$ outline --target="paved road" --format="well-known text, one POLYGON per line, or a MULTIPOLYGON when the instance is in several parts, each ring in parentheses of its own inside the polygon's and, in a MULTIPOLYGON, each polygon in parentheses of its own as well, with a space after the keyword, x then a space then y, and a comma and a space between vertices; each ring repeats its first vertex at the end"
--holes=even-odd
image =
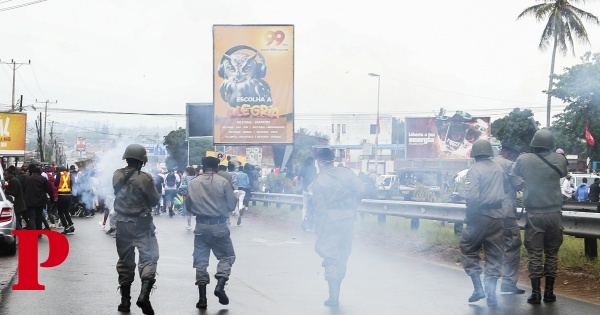
MULTIPOLYGON (((348 274, 342 286, 341 305, 337 310, 322 306, 328 292, 319 259, 313 249, 314 235, 295 228, 284 228, 250 217, 245 220, 241 227, 231 226, 237 257, 232 276, 226 288, 231 301, 230 305, 222 306, 212 294, 208 299, 208 309, 202 312, 196 309, 197 296, 192 265, 192 233, 184 228, 186 220, 182 217, 170 218, 163 216, 156 218, 161 256, 159 262, 157 288, 151 299, 157 314, 227 314, 294 315, 299 314, 322 315, 423 314, 600 314, 600 306, 586 303, 560 296, 558 303, 533 306, 526 303, 527 295, 499 295, 499 307, 489 309, 483 300, 469 305, 466 301, 472 290, 470 280, 461 269, 438 265, 363 245, 358 239, 349 263, 348 274)), ((46 285, 46 291, 7 291, 0 307, 0 314, 119 314, 116 310, 119 300, 115 267, 117 257, 113 238, 106 236, 100 229, 96 219, 76 218, 76 234, 68 236, 71 248, 69 258, 60 266, 40 271, 40 282, 46 285)), ((40 259, 46 256, 47 240, 42 240, 40 259)), ((132 314, 141 314, 140 309, 132 305, 132 314)), ((213 274, 217 261, 211 261, 210 269, 213 274)), ((139 280, 136 275, 135 292, 139 291, 139 280)), ((214 288, 214 282, 209 285, 209 292, 214 288)))

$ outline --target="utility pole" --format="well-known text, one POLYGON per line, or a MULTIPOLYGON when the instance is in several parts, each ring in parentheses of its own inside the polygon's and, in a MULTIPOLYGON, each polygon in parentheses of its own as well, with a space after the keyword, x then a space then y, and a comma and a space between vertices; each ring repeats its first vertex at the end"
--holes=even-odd
POLYGON ((30 60, 26 63, 18 63, 11 59, 11 61, 9 62, 5 62, 0 60, 0 64, 7 64, 12 66, 13 73, 13 77, 12 94, 11 112, 14 112, 15 110, 15 75, 16 71, 20 66, 25 65, 30 65, 31 61, 30 60))
MULTIPOLYGON (((58 101, 51 102, 48 100, 47 100, 44 102, 38 102, 36 98, 36 103, 45 103, 44 118, 43 132, 42 143, 42 147, 43 157, 45 157, 46 136, 46 130, 47 112, 48 104, 56 104, 57 102, 58 101)), ((45 160, 43 158, 41 162, 45 162, 45 160)))

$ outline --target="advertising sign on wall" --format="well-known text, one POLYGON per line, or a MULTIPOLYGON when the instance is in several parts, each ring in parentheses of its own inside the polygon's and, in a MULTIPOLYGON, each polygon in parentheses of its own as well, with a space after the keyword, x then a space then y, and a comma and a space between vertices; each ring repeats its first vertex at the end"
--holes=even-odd
POLYGON ((26 126, 27 115, 19 113, 0 113, 0 155, 5 156, 9 156, 13 155, 18 156, 25 156, 26 126))
POLYGON ((451 117, 407 117, 405 122, 406 128, 406 159, 423 158, 447 158, 466 159, 470 158, 472 143, 478 139, 490 139, 490 117, 473 117, 467 114, 459 113, 451 117))
POLYGON ((214 144, 288 144, 293 142, 294 68, 294 25, 213 25, 213 67, 214 83, 213 92, 214 114, 214 144))

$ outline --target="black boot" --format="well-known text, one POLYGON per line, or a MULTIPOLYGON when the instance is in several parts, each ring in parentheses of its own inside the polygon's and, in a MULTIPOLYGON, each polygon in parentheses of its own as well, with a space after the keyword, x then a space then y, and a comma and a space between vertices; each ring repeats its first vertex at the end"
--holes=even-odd
POLYGON ((206 287, 206 284, 202 285, 198 285, 199 293, 199 300, 197 304, 196 303, 196 308, 202 309, 206 309, 207 307, 206 287))
POLYGON ((487 305, 490 306, 495 306, 497 305, 496 292, 496 287, 498 278, 492 277, 485 280, 485 293, 487 296, 487 305))
POLYGON ((224 287, 226 283, 227 279, 223 278, 218 278, 218 282, 215 288, 214 295, 218 297, 219 299, 219 303, 223 305, 227 305, 229 304, 229 300, 225 292, 224 287))
POLYGON ((131 284, 127 285, 122 285, 119 287, 121 294, 121 302, 118 307, 118 311, 120 312, 124 312, 129 313, 130 311, 131 302, 130 299, 131 299, 130 292, 131 288, 131 284))
POLYGON ((480 274, 475 274, 477 275, 471 275, 471 279, 473 284, 474 290, 472 295, 468 300, 468 302, 474 302, 482 299, 485 298, 485 293, 482 284, 480 276, 480 274))
POLYGON ((341 282, 339 281, 333 280, 329 280, 328 283, 329 291, 329 295, 328 299, 324 301, 324 305, 327 306, 332 306, 334 307, 339 305, 339 294, 341 282))
POLYGON ((540 304, 541 302, 541 294, 540 283, 541 278, 531 278, 532 292, 531 296, 528 298, 527 302, 531 304, 540 304))
POLYGON ((152 279, 153 280, 142 280, 142 285, 140 294, 137 300, 136 305, 142 309, 143 314, 147 314, 152 315, 154 314, 149 298, 151 291, 156 280, 152 279))
POLYGON ((556 301, 556 297, 553 292, 554 283, 555 281, 555 277, 546 276, 544 296, 543 299, 544 302, 554 302, 556 301))

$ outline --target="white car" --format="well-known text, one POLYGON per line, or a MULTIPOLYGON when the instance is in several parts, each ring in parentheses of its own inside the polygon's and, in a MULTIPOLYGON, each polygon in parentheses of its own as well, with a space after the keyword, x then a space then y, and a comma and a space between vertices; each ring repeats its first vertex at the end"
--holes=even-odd
POLYGON ((1 205, 0 214, 0 253, 4 253, 10 255, 15 255, 17 247, 17 240, 13 232, 16 228, 16 221, 15 214, 12 202, 8 200, 2 189, 0 189, 0 207, 1 205))

